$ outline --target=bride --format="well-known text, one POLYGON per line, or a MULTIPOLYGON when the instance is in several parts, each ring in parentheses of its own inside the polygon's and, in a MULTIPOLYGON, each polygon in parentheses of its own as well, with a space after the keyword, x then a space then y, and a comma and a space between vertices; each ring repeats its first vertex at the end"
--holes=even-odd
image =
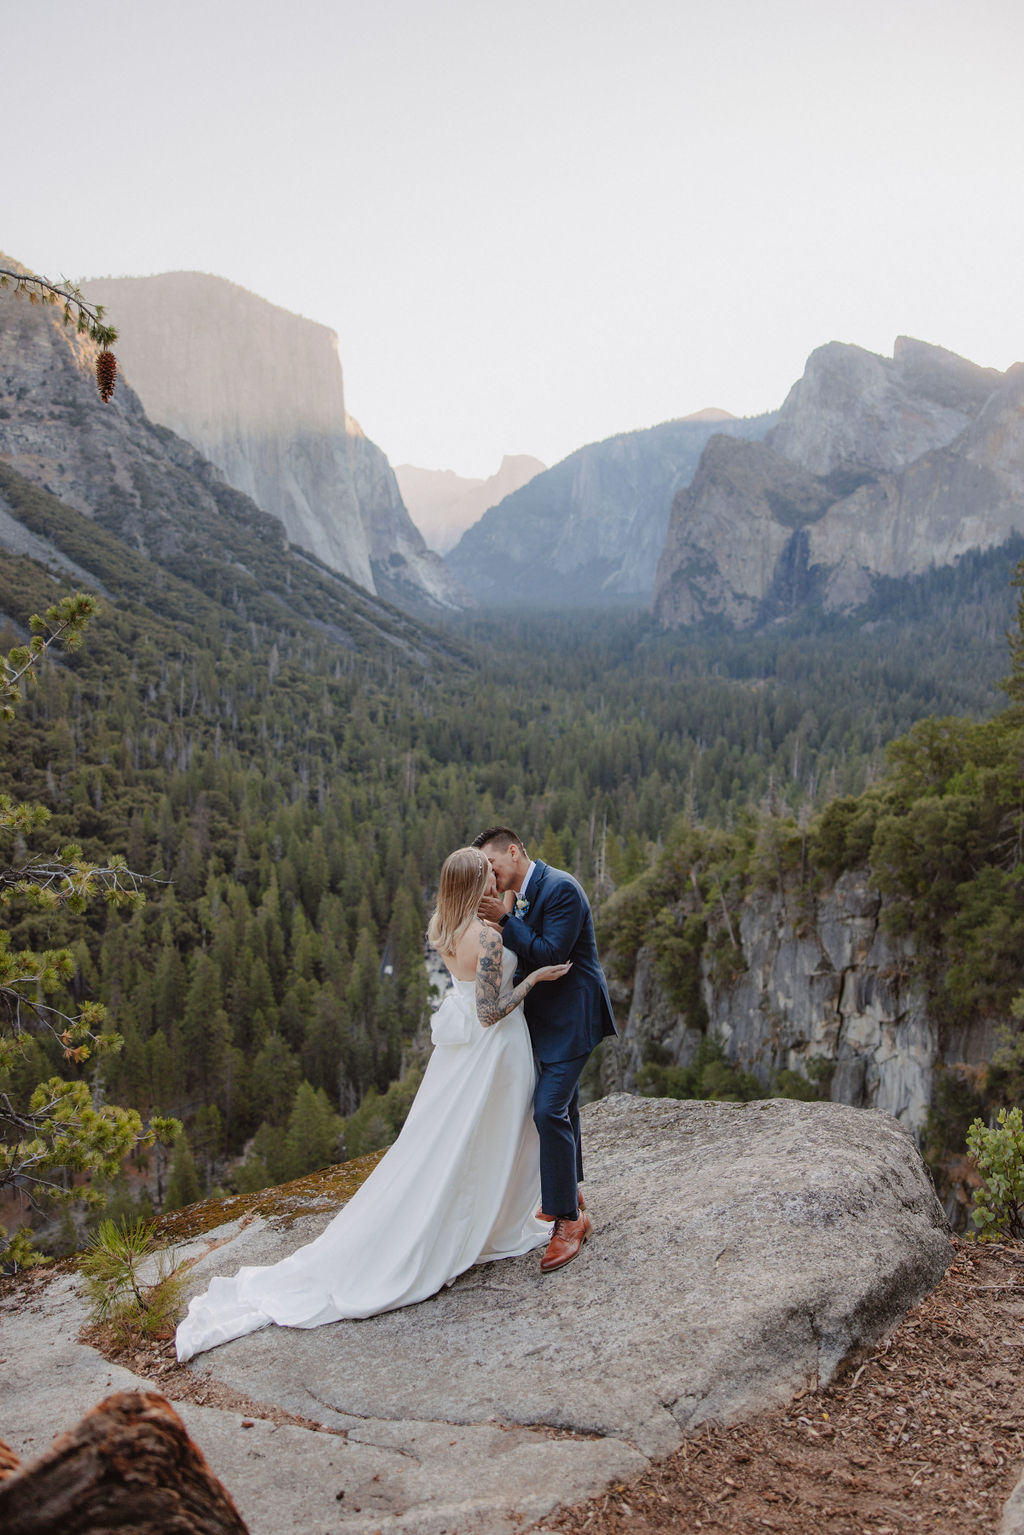
POLYGON ((206 1293, 193 1299, 175 1337, 179 1361, 270 1324, 309 1328, 347 1318, 361 1318, 417 1302, 432 1295, 474 1264, 523 1254, 548 1241, 551 1226, 534 1218, 540 1202, 539 1147, 531 1112, 535 1068, 522 1003, 532 986, 564 976, 568 963, 533 970, 514 990, 507 990, 516 961, 495 930, 477 918, 477 906, 494 879, 486 860, 475 848, 452 852, 444 865, 428 937, 451 973, 453 986, 432 1019, 433 1053, 401 1134, 366 1181, 318 1238, 272 1267, 242 1267, 234 1277, 214 1277, 206 1293))

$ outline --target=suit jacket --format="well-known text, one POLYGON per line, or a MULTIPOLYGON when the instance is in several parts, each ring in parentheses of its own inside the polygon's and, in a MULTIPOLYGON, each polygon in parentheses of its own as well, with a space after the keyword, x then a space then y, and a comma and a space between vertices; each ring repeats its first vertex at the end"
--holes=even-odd
POLYGON ((538 861, 523 896, 529 904, 522 918, 512 913, 502 928, 503 943, 517 955, 516 984, 533 969, 570 960, 573 968, 561 979, 536 985, 526 999, 524 1009, 536 1057, 545 1063, 569 1060, 589 1053, 603 1037, 617 1033, 607 985, 598 956, 590 907, 584 891, 572 876, 538 861))

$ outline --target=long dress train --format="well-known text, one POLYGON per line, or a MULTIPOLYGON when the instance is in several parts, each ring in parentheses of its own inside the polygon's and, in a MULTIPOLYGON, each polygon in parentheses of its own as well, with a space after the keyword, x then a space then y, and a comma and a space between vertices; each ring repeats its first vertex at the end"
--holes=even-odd
MULTIPOLYGON (((214 1277, 206 1293, 193 1299, 175 1337, 179 1361, 269 1324, 308 1328, 348 1318, 362 1318, 427 1299, 475 1263, 524 1254, 549 1240, 550 1228, 533 1217, 540 1201, 539 1146, 531 1111, 535 1067, 526 1022, 520 1007, 486 1030, 476 1020, 475 981, 456 980, 431 1023, 435 1047, 402 1132, 367 1180, 317 1239, 271 1267, 242 1267, 234 1277, 214 1277)), ((516 960, 508 950, 503 957, 503 985, 508 986, 516 960)))

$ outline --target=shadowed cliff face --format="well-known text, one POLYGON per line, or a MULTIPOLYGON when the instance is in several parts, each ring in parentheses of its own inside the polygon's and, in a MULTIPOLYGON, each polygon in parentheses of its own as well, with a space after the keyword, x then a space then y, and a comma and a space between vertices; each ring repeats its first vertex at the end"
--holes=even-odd
MULTIPOLYGON (((887 938, 880 920, 884 900, 871 885, 866 871, 844 873, 832 887, 817 893, 809 909, 801 906, 793 890, 756 891, 745 901, 736 933, 735 966, 731 973, 717 974, 709 943, 701 959, 701 987, 709 1035, 723 1046, 727 1059, 756 1075, 767 1090, 779 1070, 795 1070, 805 1077, 812 1062, 829 1065, 832 1101, 884 1111, 914 1133, 921 1134, 932 1098, 933 1075, 938 1068, 958 1062, 976 1063, 990 1059, 997 1020, 979 1016, 966 1027, 941 1029, 927 1007, 923 987, 915 977, 911 941, 887 938)), ((626 1027, 607 1055, 607 1085, 633 1090, 639 1069, 652 1057, 679 1067, 692 1064, 703 1035, 670 1000, 657 975, 653 952, 645 947, 638 954, 626 1027)))
POLYGON ((462 605, 457 585, 410 520, 387 459, 347 413, 336 336, 329 328, 283 310, 223 279, 190 271, 144 278, 98 279, 85 285, 88 298, 105 305, 120 334, 117 355, 151 418, 172 428, 220 468, 229 482, 282 522, 289 539, 369 591, 429 610, 462 605), (396 560, 403 574, 397 587, 387 572, 396 560))
POLYGON ((846 611, 867 599, 876 576, 907 577, 953 562, 968 550, 998 546, 1024 528, 1024 369, 1019 365, 1003 375, 919 342, 900 337, 892 360, 834 342, 814 353, 763 446, 712 438, 691 485, 677 495, 655 581, 654 613, 666 627, 690 625, 712 616, 742 627, 784 616, 811 602, 846 611))

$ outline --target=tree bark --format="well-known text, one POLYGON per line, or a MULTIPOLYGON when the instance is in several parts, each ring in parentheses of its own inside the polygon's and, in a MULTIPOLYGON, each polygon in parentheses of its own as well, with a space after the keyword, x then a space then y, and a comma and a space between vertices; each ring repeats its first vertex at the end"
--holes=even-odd
POLYGON ((19 1457, 4 1441, 0 1440, 0 1483, 14 1472, 21 1464, 19 1457))
POLYGON ((157 1394, 124 1392, 111 1395, 91 1410, 72 1431, 59 1437, 39 1460, 24 1466, 7 1450, 15 1465, 0 1482, 0 1530, 9 1535, 131 1535, 249 1535, 232 1500, 189 1437, 180 1418, 166 1399, 157 1394))

